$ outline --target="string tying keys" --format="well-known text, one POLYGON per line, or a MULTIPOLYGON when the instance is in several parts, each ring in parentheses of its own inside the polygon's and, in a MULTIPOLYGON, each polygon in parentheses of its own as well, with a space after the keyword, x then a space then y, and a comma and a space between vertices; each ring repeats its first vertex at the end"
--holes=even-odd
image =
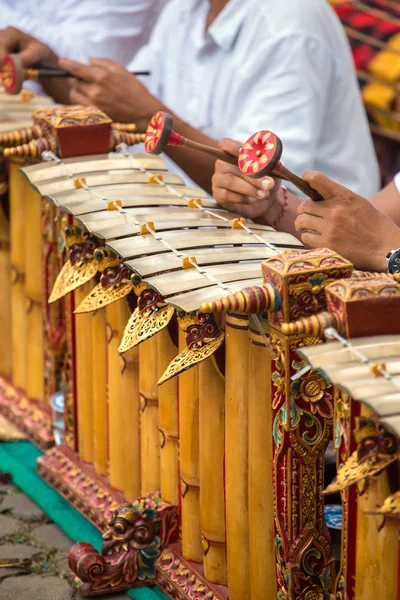
POLYGON ((145 223, 140 226, 140 235, 149 235, 155 232, 154 222, 150 222, 152 221, 145 223))

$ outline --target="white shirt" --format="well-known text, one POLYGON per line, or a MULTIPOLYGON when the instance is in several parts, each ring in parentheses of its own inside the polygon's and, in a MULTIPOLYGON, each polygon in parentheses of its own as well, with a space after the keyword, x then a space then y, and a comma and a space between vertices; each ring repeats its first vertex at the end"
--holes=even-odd
POLYGON ((0 28, 13 26, 35 37, 48 45, 60 56, 87 63, 89 57, 106 57, 126 65, 141 47, 147 43, 153 26, 167 0, 0 0, 0 28))
POLYGON ((372 197, 379 189, 379 172, 365 112, 356 80, 350 49, 341 24, 326 0, 230 0, 205 34, 206 20, 209 4, 208 0, 170 0, 155 26, 148 46, 144 47, 130 65, 131 69, 148 68, 153 71, 151 79, 145 82, 152 93, 184 120, 216 139, 230 137, 244 141, 259 129, 270 129, 282 139, 284 149, 282 163, 299 175, 309 169, 318 170, 363 196, 372 197))

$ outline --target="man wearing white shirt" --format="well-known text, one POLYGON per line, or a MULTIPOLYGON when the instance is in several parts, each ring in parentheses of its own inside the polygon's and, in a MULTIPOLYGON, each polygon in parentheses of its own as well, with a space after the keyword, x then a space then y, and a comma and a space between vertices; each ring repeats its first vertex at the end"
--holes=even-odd
MULTIPOLYGON (((60 56, 67 56, 74 60, 86 62, 89 56, 106 56, 124 65, 128 63, 141 47, 148 42, 152 28, 167 0, 42 0, 0 0, 0 28, 12 27, 33 36, 51 48, 53 52, 60 56)), ((18 36, 14 34, 14 39, 18 41, 18 36)), ((5 32, 0 32, 0 36, 5 32)))
MULTIPOLYGON (((94 60, 89 68, 64 59, 59 64, 81 80, 68 94, 70 103, 93 103, 119 121, 135 121, 143 130, 156 110, 167 110, 174 115, 174 128, 180 133, 197 141, 216 146, 219 138, 229 135, 243 141, 258 129, 269 128, 280 136, 284 145, 283 161, 288 168, 300 174, 309 167, 321 170, 345 185, 368 197, 377 191, 379 183, 378 169, 366 118, 355 78, 350 51, 340 23, 325 0, 287 0, 279 3, 273 0, 171 0, 164 9, 155 27, 148 45, 139 52, 128 69, 151 69, 152 75, 146 87, 123 68, 108 60, 94 60)), ((215 161, 209 157, 180 149, 171 149, 167 152, 196 183, 209 190, 215 161)))

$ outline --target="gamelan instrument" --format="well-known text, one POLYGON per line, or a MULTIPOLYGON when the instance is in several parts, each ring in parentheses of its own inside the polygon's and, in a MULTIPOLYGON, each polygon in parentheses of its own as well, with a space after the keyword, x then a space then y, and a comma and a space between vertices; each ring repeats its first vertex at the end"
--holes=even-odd
MULTIPOLYGON (((50 307, 65 305, 64 359, 56 370, 66 395, 65 444, 48 450, 38 461, 38 472, 105 534, 101 554, 85 541, 72 547, 69 558, 78 591, 87 596, 157 584, 169 598, 224 600, 305 599, 394 600, 398 578, 397 529, 388 515, 384 527, 379 505, 397 491, 389 470, 396 464, 397 446, 393 428, 373 398, 382 395, 394 407, 396 393, 389 378, 396 379, 400 306, 400 286, 394 278, 357 273, 346 259, 327 249, 308 251, 291 235, 252 223, 219 207, 203 190, 187 187, 181 178, 169 172, 162 157, 127 153, 123 145, 115 151, 75 157, 66 152, 59 136, 53 150, 42 153, 45 160, 21 169, 43 205, 51 209, 60 234, 57 277, 46 283, 50 307), (338 455, 338 484, 343 506, 341 560, 335 561, 324 513, 324 456, 332 439, 338 455), (354 463, 346 464, 355 451, 361 476, 358 503, 355 488, 340 485, 354 463), (352 361, 351 343, 373 362, 379 383, 371 382, 370 363, 352 361), (307 354, 323 368, 323 356, 340 365, 327 374, 309 368, 307 354), (357 414, 361 393, 369 395, 370 406, 384 416, 357 414), (360 384, 341 390, 339 381, 347 367, 360 384), (338 335, 333 354, 324 337, 338 335), (371 357, 367 352, 368 336, 380 336, 371 343, 371 357), (379 356, 379 339, 387 349, 379 356)), ((82 139, 88 139, 87 122, 81 120, 82 139)))
MULTIPOLYGON (((30 68, 24 68, 18 55, 16 54, 10 54, 3 59, 0 66, 0 79, 3 85, 4 90, 7 94, 14 95, 21 93, 24 82, 30 80, 39 80, 49 78, 74 78, 72 74, 65 70, 55 67, 38 66, 30 68)), ((146 76, 150 75, 150 71, 138 71, 131 73, 137 76, 146 76)))
POLYGON ((270 131, 260 131, 253 135, 241 148, 239 159, 219 149, 199 143, 184 137, 172 129, 172 117, 167 113, 159 111, 152 118, 147 129, 145 143, 147 153, 158 155, 165 151, 167 146, 176 147, 184 147, 204 153, 231 164, 238 165, 242 173, 248 177, 259 178, 269 175, 289 181, 310 198, 317 201, 324 200, 322 196, 305 181, 284 167, 280 161, 283 147, 280 138, 270 131))

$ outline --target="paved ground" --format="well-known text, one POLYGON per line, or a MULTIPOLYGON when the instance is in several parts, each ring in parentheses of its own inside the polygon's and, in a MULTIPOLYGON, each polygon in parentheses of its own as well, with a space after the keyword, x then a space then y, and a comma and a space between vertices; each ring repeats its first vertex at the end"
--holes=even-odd
MULTIPOLYGON (((32 500, 11 484, 0 484, 0 600, 78 600, 79 594, 71 589, 66 579, 70 575, 67 558, 68 552, 73 543, 57 526, 49 520, 40 508, 32 500), (18 559, 25 561, 22 565, 12 568, 5 566, 3 559, 18 559)), ((103 600, 128 600, 126 594, 117 594, 110 596, 102 596, 103 600)))

